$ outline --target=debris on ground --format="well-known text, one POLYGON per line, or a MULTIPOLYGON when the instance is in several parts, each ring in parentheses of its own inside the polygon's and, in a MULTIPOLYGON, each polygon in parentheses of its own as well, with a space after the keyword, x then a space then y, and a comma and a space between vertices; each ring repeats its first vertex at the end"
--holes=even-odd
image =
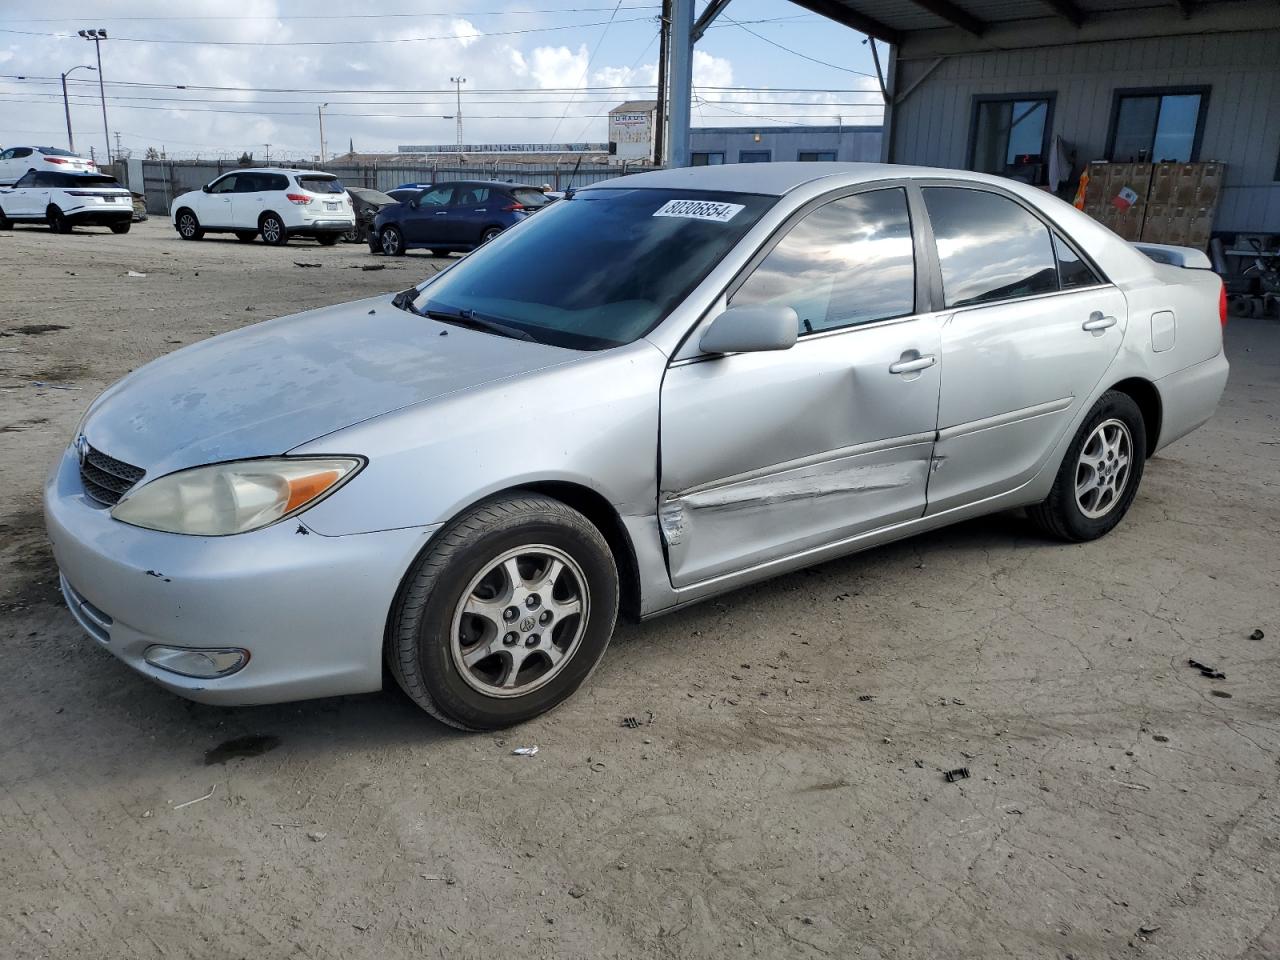
POLYGON ((532 745, 534 746, 516 748, 512 751, 513 755, 530 757, 534 756, 538 753, 539 749, 537 745, 532 745))
POLYGON ((308 262, 294 261, 295 267, 304 268, 319 268, 323 265, 318 262, 308 262))
POLYGON ((1210 694, 1215 697, 1226 699, 1233 698, 1231 693, 1221 690, 1215 689, 1210 691, 1210 694))
POLYGON ((322 831, 309 831, 307 834, 308 838, 314 842, 321 842, 327 837, 327 833, 322 831))
POLYGON ((945 771, 943 776, 948 783, 970 778, 971 774, 967 767, 961 767, 945 771))
POLYGON ((569 888, 568 892, 571 897, 575 899, 580 899, 585 895, 585 891, 582 888, 575 886, 569 888))
POLYGON ((1139 934, 1146 935, 1156 932, 1160 929, 1160 926, 1156 924, 1141 924, 1138 929, 1139 934))
POLYGON ((633 729, 638 729, 641 725, 639 719, 633 716, 627 716, 622 719, 621 724, 624 728, 633 729))
POLYGON ((1169 742, 1169 737, 1165 735, 1159 734, 1155 734, 1151 737, 1155 742, 1164 743, 1169 742))
POLYGON ((143 278, 147 277, 147 273, 132 270, 128 270, 126 275, 131 278, 143 278))
POLYGON ((874 695, 868 695, 864 694, 857 697, 859 702, 869 702, 874 701, 875 698, 874 695))
POLYGON ((1199 670, 1202 676, 1213 679, 1226 679, 1225 673, 1202 663, 1194 659, 1188 659, 1188 664, 1191 668, 1199 670))
POLYGON ((361 270, 366 272, 371 271, 378 271, 386 269, 386 264, 367 264, 359 266, 361 270))
POLYGON ((217 786, 216 782, 211 788, 209 792, 204 795, 188 801, 178 804, 172 808, 176 811, 188 807, 208 799, 216 793, 217 786))
POLYGON ((1265 638, 1265 633, 1261 628, 1256 629, 1250 634, 1249 639, 1256 641, 1259 641, 1265 638))

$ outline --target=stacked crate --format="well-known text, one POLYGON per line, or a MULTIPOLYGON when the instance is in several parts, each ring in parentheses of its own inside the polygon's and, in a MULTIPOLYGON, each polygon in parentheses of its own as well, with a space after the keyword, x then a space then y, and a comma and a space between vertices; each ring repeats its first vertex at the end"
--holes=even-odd
POLYGON ((1114 163, 1094 161, 1090 165, 1084 211, 1127 240, 1170 244, 1205 249, 1209 243, 1214 215, 1222 189, 1225 167, 1221 162, 1183 163, 1114 163))
POLYGON ((1089 166, 1089 181, 1086 193, 1085 212, 1108 227, 1124 239, 1134 241, 1141 239, 1153 166, 1149 163, 1113 163, 1102 161, 1092 161, 1089 166), (1137 197, 1130 202, 1125 199, 1132 194, 1137 197))

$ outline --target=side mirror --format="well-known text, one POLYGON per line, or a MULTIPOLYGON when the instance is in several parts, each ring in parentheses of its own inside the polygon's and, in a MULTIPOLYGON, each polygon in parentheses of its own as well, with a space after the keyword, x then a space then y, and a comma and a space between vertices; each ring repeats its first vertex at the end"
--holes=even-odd
POLYGON ((788 306, 774 305, 731 307, 715 318, 699 340, 699 347, 704 353, 715 354, 758 352, 790 349, 797 340, 799 321, 796 311, 788 306))
POLYGON ((206 184, 201 187, 202 192, 207 194, 211 192, 211 188, 209 184, 206 184))

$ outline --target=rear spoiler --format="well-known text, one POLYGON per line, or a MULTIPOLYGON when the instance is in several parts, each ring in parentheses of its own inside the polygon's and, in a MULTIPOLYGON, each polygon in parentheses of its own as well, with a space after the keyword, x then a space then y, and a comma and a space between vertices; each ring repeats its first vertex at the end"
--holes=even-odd
POLYGON ((1191 269, 1212 270, 1212 264, 1208 256, 1201 250, 1180 246, 1141 242, 1137 242, 1132 245, 1155 262, 1191 269))

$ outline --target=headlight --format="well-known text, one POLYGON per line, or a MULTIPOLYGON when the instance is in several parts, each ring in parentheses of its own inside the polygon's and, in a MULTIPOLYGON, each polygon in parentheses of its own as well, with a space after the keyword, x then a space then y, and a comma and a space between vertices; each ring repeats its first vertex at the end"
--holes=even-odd
POLYGON ((302 510, 336 490, 360 469, 364 462, 356 458, 304 458, 300 457, 229 462, 185 470, 146 483, 123 498, 110 512, 114 518, 136 526, 173 533, 207 536, 231 535, 261 528, 302 510))

